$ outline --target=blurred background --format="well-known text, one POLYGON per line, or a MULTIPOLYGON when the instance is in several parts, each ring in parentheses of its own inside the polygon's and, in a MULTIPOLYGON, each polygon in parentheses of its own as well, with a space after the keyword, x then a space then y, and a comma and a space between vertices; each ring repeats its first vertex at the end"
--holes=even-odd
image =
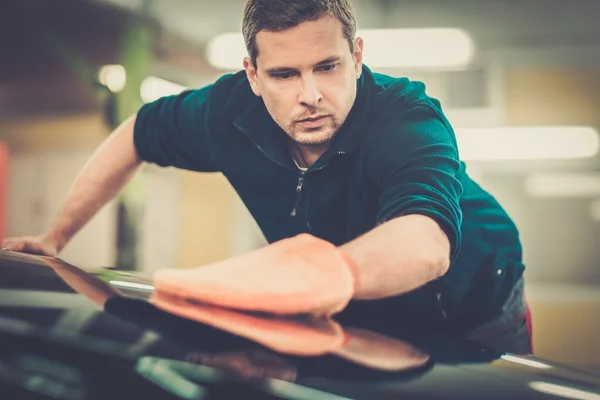
MULTIPOLYGON (((498 198, 518 224, 523 241, 528 295, 534 318, 535 347, 537 355, 600 370, 600 262, 600 162, 598 132, 600 125, 600 2, 596 0, 353 0, 359 24, 359 35, 365 39, 365 63, 374 70, 425 82, 428 94, 439 99, 457 134, 461 155, 474 179, 498 198)), ((223 74, 241 69, 244 49, 240 31, 244 0, 52 0, 2 0, 0 7, 0 138, 10 150, 5 236, 35 235, 41 233, 56 215, 74 178, 97 146, 118 124, 144 104, 161 96, 209 84, 223 74)), ((185 268, 212 262, 264 245, 264 239, 243 205, 221 174, 199 174, 147 165, 119 197, 102 210, 65 249, 61 257, 81 267, 107 266, 150 273, 160 268, 185 268)))

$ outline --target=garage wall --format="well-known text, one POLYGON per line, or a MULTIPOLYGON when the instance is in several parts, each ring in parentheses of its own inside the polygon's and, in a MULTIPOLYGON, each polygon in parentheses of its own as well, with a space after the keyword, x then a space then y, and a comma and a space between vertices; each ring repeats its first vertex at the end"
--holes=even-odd
POLYGON ((547 68, 541 67, 531 68, 511 68, 506 71, 506 122, 511 125, 531 125, 536 124, 565 125, 576 124, 600 127, 600 67, 567 68, 563 67, 547 68))
POLYGON ((235 224, 232 222, 235 196, 237 196, 225 178, 220 174, 195 173, 187 171, 180 171, 179 233, 178 251, 175 265, 180 268, 187 268, 202 265, 226 258, 232 253, 232 237, 235 224))
MULTIPOLYGON (((500 198, 507 198, 506 203, 515 206, 514 214, 522 233, 526 263, 529 267, 528 275, 531 280, 542 282, 593 283, 600 284, 600 276, 598 272, 600 249, 597 244, 600 233, 600 224, 593 222, 588 211, 589 199, 549 198, 531 198, 523 189, 524 175, 502 179, 490 177, 487 181, 500 198)), ((505 117, 508 125, 589 125, 600 129, 600 68, 529 68, 510 68, 505 71, 505 117)), ((584 171, 589 167, 570 167, 573 172, 584 171)), ((559 166, 547 170, 560 170, 559 166)))
POLYGON ((0 119, 0 140, 5 141, 12 153, 22 153, 60 149, 92 149, 99 145, 107 136, 110 131, 104 122, 103 117, 100 113, 91 113, 89 114, 76 114, 41 116, 32 116, 27 118, 13 119, 0 119))
MULTIPOLYGON (((50 118, 38 118, 20 121, 16 120, 0 122, 0 141, 6 141, 11 153, 10 159, 7 218, 7 237, 24 236, 41 234, 51 223, 60 209, 75 178, 97 146, 108 135, 108 129, 104 124, 100 115, 89 115, 57 116, 50 118)), ((94 217, 73 239, 61 253, 61 257, 70 262, 83 267, 114 266, 116 253, 116 204, 112 201, 94 217)))
MULTIPOLYGON (((486 174, 485 184, 507 208, 519 226, 524 246, 528 296, 533 316, 535 354, 549 359, 597 369, 600 356, 597 335, 600 324, 599 270, 600 250, 598 243, 600 236, 600 224, 593 222, 588 211, 589 199, 548 198, 544 199, 530 197, 523 188, 526 174, 486 174)), ((507 66, 504 73, 505 118, 508 125, 589 125, 600 129, 600 63, 591 63, 588 55, 580 67, 567 67, 563 65, 565 57, 552 57, 546 50, 538 65, 507 66)), ((571 163, 567 169, 558 164, 546 170, 597 171, 592 162, 571 163)), ((530 57, 529 62, 534 65, 536 61, 530 57)), ((509 58, 507 62, 519 62, 509 58)))

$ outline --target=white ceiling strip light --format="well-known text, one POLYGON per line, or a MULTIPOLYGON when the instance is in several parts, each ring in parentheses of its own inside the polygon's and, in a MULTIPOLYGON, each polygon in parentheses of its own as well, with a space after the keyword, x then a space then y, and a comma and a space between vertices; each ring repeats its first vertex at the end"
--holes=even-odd
MULTIPOLYGON (((422 28, 418 29, 366 29, 357 31, 357 37, 363 38, 364 42, 363 62, 371 68, 377 68, 452 69, 465 67, 470 63, 475 52, 474 42, 467 32, 461 29, 449 28, 422 28)), ((238 32, 219 34, 211 40, 207 47, 206 56, 210 64, 216 68, 229 71, 241 70, 243 59, 247 54, 242 34, 238 32)))
POLYGON ((598 153, 600 142, 597 131, 590 127, 564 126, 550 126, 546 127, 506 127, 474 129, 455 129, 461 158, 466 161, 518 161, 555 160, 578 159, 593 157, 598 153))
POLYGON ((600 174, 566 173, 539 173, 528 176, 525 181, 525 189, 529 195, 539 198, 589 198, 600 197, 600 174))
POLYGON ((140 90, 140 95, 143 101, 147 103, 154 101, 162 97, 172 95, 178 94, 187 89, 187 87, 178 84, 158 77, 150 76, 143 80, 140 90))

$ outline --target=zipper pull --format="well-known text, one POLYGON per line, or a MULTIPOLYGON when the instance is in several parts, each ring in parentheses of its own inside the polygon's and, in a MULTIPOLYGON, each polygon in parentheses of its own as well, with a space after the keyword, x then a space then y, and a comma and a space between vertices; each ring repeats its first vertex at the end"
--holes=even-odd
POLYGON ((447 314, 444 308, 442 301, 442 293, 440 292, 439 291, 436 295, 437 303, 442 315, 443 319, 446 320, 447 318, 447 314))
POLYGON ((297 210, 300 202, 302 189, 303 188, 304 178, 303 174, 299 177, 296 189, 297 195, 297 200, 295 205, 290 215, 291 217, 295 217, 297 214, 297 210))

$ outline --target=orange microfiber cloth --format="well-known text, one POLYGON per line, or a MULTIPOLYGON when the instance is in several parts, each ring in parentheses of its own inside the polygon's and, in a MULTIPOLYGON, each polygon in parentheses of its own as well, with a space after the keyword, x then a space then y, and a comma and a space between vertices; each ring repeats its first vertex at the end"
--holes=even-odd
POLYGON ((356 268, 348 256, 333 244, 307 234, 302 234, 291 238, 282 240, 249 253, 205 266, 183 270, 161 270, 154 275, 154 284, 157 292, 211 305, 244 311, 260 312, 283 315, 306 314, 330 316, 344 309, 354 294, 357 286, 357 275, 356 268))
POLYGON ((336 322, 327 318, 279 318, 260 316, 217 307, 193 303, 180 298, 155 292, 151 299, 152 303, 157 307, 167 312, 205 324, 253 341, 273 350, 281 353, 305 356, 315 356, 325 354, 343 346, 345 338, 343 330, 336 322))
MULTIPOLYGON (((336 322, 329 318, 303 317, 277 317, 238 312, 234 310, 194 303, 177 297, 154 292, 151 300, 156 307, 175 315, 196 321, 249 340, 282 354, 307 357, 330 354, 368 368, 384 371, 402 371, 425 365, 430 356, 404 341, 359 328, 343 328, 336 322)), ((205 354, 203 359, 210 358, 205 354)))

